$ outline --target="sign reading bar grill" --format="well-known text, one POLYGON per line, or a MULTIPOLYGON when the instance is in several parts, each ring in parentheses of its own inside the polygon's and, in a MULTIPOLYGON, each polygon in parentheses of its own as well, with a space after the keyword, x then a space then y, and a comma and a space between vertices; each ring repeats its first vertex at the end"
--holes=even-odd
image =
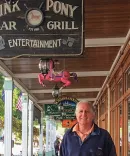
POLYGON ((73 56, 80 55, 83 50, 83 0, 58 0, 60 1, 52 0, 24 0, 26 1, 21 0, 17 1, 13 6, 6 4, 5 0, 1 0, 0 3, 0 57, 6 57, 21 56, 25 57, 26 55, 33 56, 73 56))

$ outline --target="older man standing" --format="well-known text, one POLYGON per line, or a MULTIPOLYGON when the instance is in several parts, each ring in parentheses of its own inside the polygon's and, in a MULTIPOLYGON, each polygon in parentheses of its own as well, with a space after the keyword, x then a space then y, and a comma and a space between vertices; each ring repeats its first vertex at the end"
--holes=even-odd
POLYGON ((80 101, 78 104, 77 102, 76 111, 77 124, 67 131, 64 136, 60 147, 60 156, 117 156, 115 148, 115 146, 110 135, 107 131, 103 129, 98 127, 94 122, 95 116, 95 112, 94 108, 91 104, 86 101, 80 101))

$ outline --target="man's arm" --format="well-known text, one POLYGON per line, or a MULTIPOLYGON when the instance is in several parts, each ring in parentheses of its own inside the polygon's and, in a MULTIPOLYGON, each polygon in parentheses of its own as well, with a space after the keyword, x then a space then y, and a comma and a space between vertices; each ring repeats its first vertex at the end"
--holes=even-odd
POLYGON ((113 141, 109 133, 108 134, 107 140, 107 144, 108 150, 107 148, 108 152, 107 150, 108 153, 108 156, 117 156, 116 151, 116 149, 113 141))
POLYGON ((63 139, 60 146, 60 156, 65 156, 64 147, 63 139))

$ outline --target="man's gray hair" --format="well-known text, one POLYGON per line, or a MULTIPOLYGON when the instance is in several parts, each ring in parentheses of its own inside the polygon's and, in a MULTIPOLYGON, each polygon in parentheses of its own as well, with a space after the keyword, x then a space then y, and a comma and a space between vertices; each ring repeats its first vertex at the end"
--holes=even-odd
POLYGON ((75 114, 77 112, 78 108, 79 105, 83 103, 89 105, 89 106, 95 114, 95 108, 92 103, 91 103, 86 100, 82 100, 80 101, 76 104, 75 114))

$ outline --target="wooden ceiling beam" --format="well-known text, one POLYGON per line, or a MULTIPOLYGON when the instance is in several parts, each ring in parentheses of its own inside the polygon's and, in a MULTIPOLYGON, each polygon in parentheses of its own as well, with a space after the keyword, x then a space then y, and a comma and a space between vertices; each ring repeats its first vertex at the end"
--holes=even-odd
MULTIPOLYGON (((83 77, 98 76, 105 76, 109 75, 109 71, 91 71, 77 72, 73 71, 78 74, 76 75, 79 77, 83 77)), ((17 73, 19 74, 14 74, 15 79, 16 78, 21 78, 19 79, 25 78, 27 79, 30 78, 28 79, 33 78, 37 78, 39 73, 17 73)))
MULTIPOLYGON (((73 89, 62 89, 63 94, 64 93, 69 92, 93 92, 100 91, 101 88, 80 88, 76 89, 77 88, 73 89)), ((36 93, 34 94, 45 93, 52 93, 52 89, 43 89, 39 90, 29 90, 30 93, 36 93)))
MULTIPOLYGON (((41 104, 39 103, 44 104, 53 104, 55 101, 55 99, 50 99, 48 100, 39 100, 38 103, 41 104)), ((83 99, 80 98, 78 99, 79 101, 84 100, 91 101, 95 101, 96 98, 81 98, 83 99)))

